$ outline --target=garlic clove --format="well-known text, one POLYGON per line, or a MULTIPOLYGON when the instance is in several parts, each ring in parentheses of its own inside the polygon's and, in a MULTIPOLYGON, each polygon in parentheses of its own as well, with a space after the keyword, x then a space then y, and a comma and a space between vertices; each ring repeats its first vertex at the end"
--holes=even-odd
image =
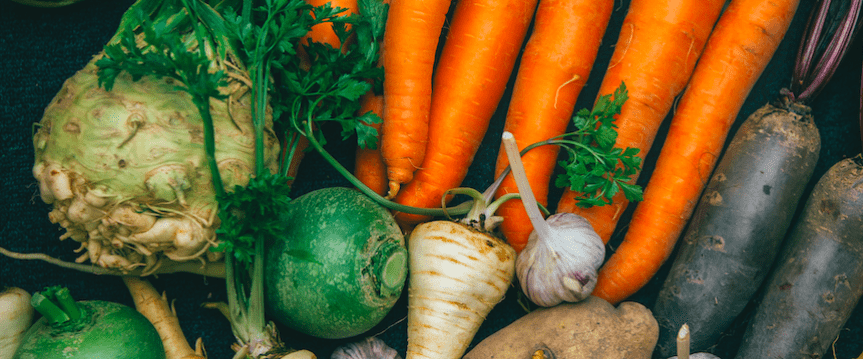
POLYGON ((517 258, 516 265, 517 274, 523 292, 537 305, 548 307, 564 302, 577 302, 589 297, 596 285, 597 270, 605 259, 605 245, 587 220, 578 215, 570 213, 559 213, 551 216, 546 220, 550 228, 551 235, 545 238, 532 233, 526 246, 517 258))
POLYGON ((388 346, 384 341, 374 336, 371 336, 361 340, 343 345, 335 349, 331 355, 331 359, 402 359, 397 351, 388 346))

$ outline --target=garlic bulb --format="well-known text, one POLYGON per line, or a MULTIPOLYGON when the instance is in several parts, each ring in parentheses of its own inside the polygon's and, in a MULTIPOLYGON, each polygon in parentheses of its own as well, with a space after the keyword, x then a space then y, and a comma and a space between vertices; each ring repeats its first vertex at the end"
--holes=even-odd
POLYGON ((384 341, 376 337, 371 336, 359 341, 343 345, 335 349, 331 356, 331 359, 402 359, 397 351, 388 346, 384 341))
POLYGON ((562 302, 575 302, 585 299, 592 293, 597 281, 597 270, 604 260, 605 254, 604 244, 589 222, 581 216, 571 213, 557 213, 546 219, 552 236, 540 236, 536 230, 532 233, 526 246, 516 259, 516 273, 523 291, 531 301, 540 306, 550 307, 562 302))
POLYGON ((502 140, 523 204, 534 228, 525 247, 519 254, 516 260, 516 271, 522 290, 529 299, 538 305, 548 307, 564 302, 575 302, 583 300, 591 294, 596 284, 597 270, 604 260, 605 254, 604 244, 589 222, 581 216, 571 213, 559 213, 544 219, 538 207, 526 175, 514 137, 510 132, 504 131, 502 140))

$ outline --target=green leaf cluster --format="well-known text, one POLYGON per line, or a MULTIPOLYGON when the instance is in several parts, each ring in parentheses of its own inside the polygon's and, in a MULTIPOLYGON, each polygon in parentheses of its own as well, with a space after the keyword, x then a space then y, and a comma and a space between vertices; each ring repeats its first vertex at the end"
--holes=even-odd
POLYGON ((255 252, 255 242, 259 239, 264 240, 283 236, 286 230, 279 219, 281 214, 286 212, 290 204, 290 186, 287 178, 278 174, 265 173, 252 178, 246 186, 235 186, 233 190, 219 197, 219 217, 221 224, 216 232, 221 242, 212 250, 217 251, 225 251, 227 255, 231 255, 240 263, 250 266, 255 252))
MULTIPOLYGON (((375 0, 359 0, 358 5, 360 14, 335 16, 344 9, 332 8, 329 4, 315 8, 315 19, 331 23, 335 32, 343 45, 337 49, 326 43, 310 42, 304 48, 309 60, 305 71, 278 71, 276 80, 279 85, 281 101, 277 101, 287 115, 282 117, 285 126, 308 136, 314 136, 322 144, 327 143, 320 132, 308 133, 304 123, 322 123, 331 122, 340 124, 342 141, 356 134, 359 147, 376 149, 378 132, 369 125, 382 122, 380 118, 371 112, 357 115, 360 108, 360 97, 372 90, 380 93, 383 80, 383 70, 378 64, 380 45, 386 21, 387 5, 375 0)), ((287 68, 303 67, 302 59, 294 58, 289 62, 278 65, 287 68)))
POLYGON ((641 158, 637 156, 640 150, 636 148, 616 148, 617 133, 614 116, 618 115, 628 96, 625 84, 621 83, 614 93, 600 97, 592 110, 582 109, 572 118, 576 130, 549 141, 558 144, 567 151, 568 159, 559 163, 566 171, 555 179, 555 186, 566 187, 578 193, 578 205, 582 207, 600 206, 610 204, 617 193, 622 191, 628 200, 635 201, 642 199, 642 188, 630 182, 641 166, 641 158))
POLYGON ((169 77, 179 81, 178 89, 189 93, 195 98, 225 98, 218 90, 227 83, 225 71, 213 69, 213 60, 207 53, 208 48, 212 49, 212 43, 204 39, 208 36, 202 24, 191 21, 188 11, 184 9, 152 19, 142 8, 132 8, 127 16, 131 16, 134 21, 124 21, 115 42, 104 47, 105 55, 95 63, 99 69, 99 85, 110 91, 118 75, 123 72, 130 74, 135 82, 144 76, 169 77))

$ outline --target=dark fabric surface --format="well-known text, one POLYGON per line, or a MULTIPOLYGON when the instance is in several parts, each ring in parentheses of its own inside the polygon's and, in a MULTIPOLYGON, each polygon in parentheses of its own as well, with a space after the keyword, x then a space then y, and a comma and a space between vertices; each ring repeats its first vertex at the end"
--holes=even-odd
MULTIPOLYGON (((0 183, 4 184, 1 199, 8 214, 0 216, 0 246, 18 252, 43 253, 69 261, 75 260, 77 243, 57 240, 63 231, 46 219, 50 208, 39 199, 38 188, 31 172, 33 153, 31 138, 34 123, 39 121, 43 110, 60 88, 62 83, 99 51, 116 29, 121 14, 131 4, 131 0, 86 0, 82 3, 60 9, 38 9, 0 0, 0 139, 4 149, 0 151, 0 183)), ((861 42, 859 37, 830 85, 812 105, 823 143, 820 159, 809 188, 833 163, 861 152, 857 121, 861 65, 861 42)), ((211 358, 230 358, 233 339, 228 322, 215 311, 199 307, 203 302, 225 300, 225 284, 223 280, 187 274, 173 274, 151 279, 156 288, 174 300, 181 324, 190 342, 201 336, 211 358)), ((65 285, 78 300, 102 299, 131 305, 131 299, 120 278, 80 273, 40 262, 14 260, 0 256, 0 285, 20 287, 32 292, 50 285, 65 285)), ((739 115, 737 124, 756 109, 777 96, 781 88, 788 85, 793 59, 806 17, 814 1, 804 0, 789 33, 770 65, 753 90, 739 115)), ((506 96, 494 119, 464 185, 482 189, 490 184, 506 107, 506 96)), ((327 186, 348 186, 347 182, 334 171, 314 152, 306 157, 294 188, 294 196, 327 186)), ((577 108, 590 107, 613 47, 629 1, 624 1, 617 7, 588 85, 582 92, 577 108)), ((406 347, 406 296, 403 297, 386 319, 368 334, 376 334, 403 355, 406 347)), ((489 316, 475 339, 474 344, 524 314, 514 288, 489 316)), ((856 358, 863 349, 863 310, 858 307, 835 344, 835 357, 856 358)), ((333 347, 351 340, 319 340, 283 328, 281 336, 290 346, 310 349, 321 358, 328 358, 333 347)), ((722 357, 731 358, 745 326, 748 309, 723 338, 715 352, 722 357)), ((630 299, 650 306, 664 274, 662 270, 649 285, 630 299)), ((346 166, 351 167, 353 145, 331 143, 330 149, 346 166)), ((645 184, 659 149, 655 149, 647 156, 641 182, 645 184)), ((553 191, 550 203, 555 203, 561 191, 553 191)), ((610 244, 612 250, 621 239, 617 235, 610 244)), ((660 131, 667 131, 667 120, 660 131)), ((626 224, 628 213, 621 223, 626 224)))

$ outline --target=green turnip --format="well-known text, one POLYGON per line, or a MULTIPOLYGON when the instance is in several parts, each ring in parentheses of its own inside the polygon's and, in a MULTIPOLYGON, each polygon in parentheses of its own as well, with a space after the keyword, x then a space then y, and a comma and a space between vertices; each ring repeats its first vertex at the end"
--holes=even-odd
POLYGON ((346 338, 364 333, 380 322, 400 297, 407 275, 407 255, 403 235, 390 212, 356 190, 338 187, 331 187, 310 192, 292 201, 290 208, 282 217, 286 230, 284 236, 267 243, 265 293, 267 311, 276 321, 301 332, 324 338, 346 338))
POLYGON ((78 358, 85 359, 100 358, 123 359, 165 359, 164 348, 158 334, 152 324, 142 315, 130 307, 116 303, 96 300, 75 302, 65 288, 51 287, 42 292, 34 293, 31 301, 34 307, 42 316, 25 334, 13 359, 69 359, 78 358))

